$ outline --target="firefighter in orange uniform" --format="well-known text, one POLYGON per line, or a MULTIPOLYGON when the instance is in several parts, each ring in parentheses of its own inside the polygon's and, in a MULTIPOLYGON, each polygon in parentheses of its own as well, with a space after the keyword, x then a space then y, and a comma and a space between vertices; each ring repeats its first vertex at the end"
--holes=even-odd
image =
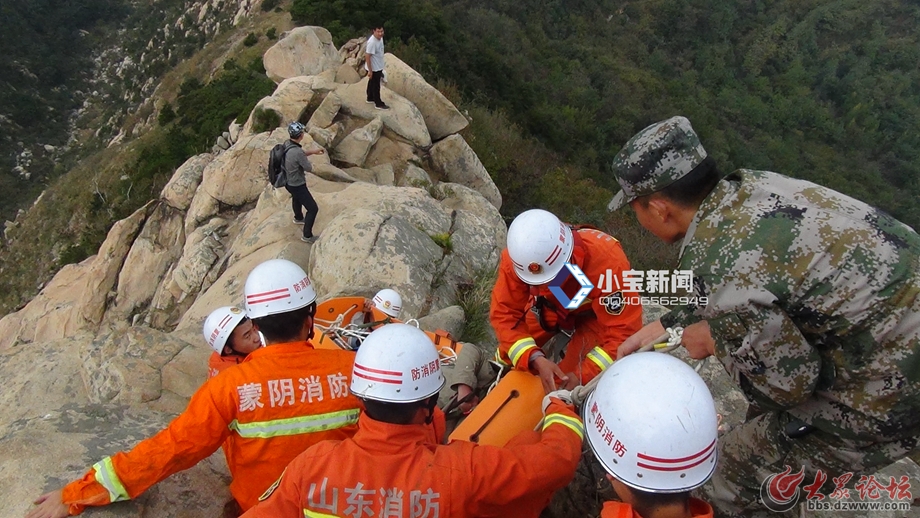
POLYGON ((243 311, 236 307, 222 307, 215 310, 207 317, 203 326, 203 334, 207 343, 214 351, 209 358, 208 367, 208 377, 213 377, 222 371, 234 365, 241 363, 249 354, 262 346, 261 338, 257 327, 253 325, 252 321, 243 311))
POLYGON ((682 361, 666 354, 650 352, 633 354, 616 362, 603 376, 584 404, 583 413, 586 426, 586 441, 598 460, 607 472, 607 477, 621 502, 605 502, 600 518, 713 518, 713 507, 704 501, 690 496, 690 492, 709 480, 717 467, 717 415, 712 397, 704 381, 693 369, 682 361))
MULTIPOLYGON (((535 209, 519 214, 508 230, 507 247, 502 253, 497 279, 492 295, 490 319, 499 341, 499 357, 505 363, 540 376, 545 392, 555 390, 557 377, 567 389, 588 382, 612 364, 618 345, 642 327, 642 305, 626 303, 627 299, 638 294, 618 289, 623 271, 631 268, 620 244, 616 239, 596 229, 574 229, 547 211, 535 209), (569 301, 560 302, 549 285, 565 267, 566 263, 577 265, 591 284, 598 284, 603 274, 604 284, 593 286, 580 306, 571 310, 564 308, 569 301), (550 356, 563 356, 558 364, 550 356)), ((567 269, 568 279, 561 285, 571 297, 581 285, 567 269)))
POLYGON ((537 516, 554 492, 566 485, 573 478, 580 456, 584 428, 571 407, 559 399, 547 397, 547 409, 539 442, 501 448, 460 441, 438 446, 426 421, 430 421, 444 379, 439 366, 439 355, 429 338, 417 328, 403 324, 390 324, 370 333, 357 353, 352 379, 351 391, 364 401, 365 409, 359 420, 359 431, 353 438, 316 445, 294 459, 276 485, 265 492, 260 503, 245 514, 243 518, 313 518, 337 516, 415 516, 463 518, 485 516, 537 516))
POLYGON ((275 259, 262 263, 251 272, 245 284, 246 312, 265 336, 267 345, 253 352, 238 366, 208 380, 192 397, 186 410, 158 434, 141 442, 129 452, 120 452, 97 463, 83 477, 58 490, 41 496, 26 518, 57 518, 80 513, 87 506, 98 506, 134 498, 156 483, 174 473, 189 468, 210 455, 226 441, 228 465, 232 476, 230 491, 243 511, 250 508, 295 456, 321 440, 350 438, 356 430, 360 404, 349 392, 349 378, 355 353, 339 350, 315 350, 308 340, 312 337, 316 295, 310 280, 299 266, 289 261, 275 259))

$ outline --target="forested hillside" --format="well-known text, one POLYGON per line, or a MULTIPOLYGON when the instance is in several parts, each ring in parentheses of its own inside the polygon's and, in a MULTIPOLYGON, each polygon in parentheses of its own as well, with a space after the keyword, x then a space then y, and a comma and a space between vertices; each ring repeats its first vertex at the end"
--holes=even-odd
MULTIPOLYGON (((636 268, 666 267, 676 254, 639 229, 629 213, 608 214, 604 208, 616 189, 608 171, 611 158, 631 135, 650 123, 679 113, 688 116, 724 172, 740 167, 768 169, 822 183, 883 208, 917 229, 920 219, 920 3, 894 0, 753 0, 540 0, 264 0, 246 32, 218 38, 219 27, 229 27, 236 3, 224 4, 200 26, 199 4, 190 0, 162 0, 133 4, 123 0, 87 0, 59 3, 42 0, 14 0, 0 5, 0 211, 27 205, 48 182, 7 174, 21 157, 18 141, 59 144, 67 130, 67 110, 82 98, 75 92, 85 77, 91 50, 113 42, 100 40, 108 33, 122 38, 132 63, 112 61, 95 105, 81 117, 84 135, 97 134, 97 147, 123 135, 129 147, 96 156, 48 187, 44 202, 10 228, 0 253, 0 314, 20 306, 60 267, 95 253, 110 224, 156 195, 174 167, 190 155, 207 150, 209 140, 272 88, 255 59, 289 26, 288 13, 296 24, 329 27, 338 45, 367 33, 379 19, 386 25, 386 48, 426 76, 471 118, 465 136, 503 193, 502 214, 509 219, 527 208, 545 207, 569 221, 596 224, 622 239, 636 268), (195 50, 218 41, 223 50, 201 61, 195 50), (158 98, 148 96, 161 80, 172 85, 158 98), (112 32, 117 23, 128 23, 128 30, 112 32)), ((31 165, 36 174, 50 178, 65 171, 69 155, 58 148, 44 166, 31 165)))
POLYGON ((125 0, 84 0, 61 2, 50 0, 4 0, 0 5, 0 194, 0 216, 10 218, 17 208, 29 204, 45 185, 38 178, 52 175, 55 161, 63 157, 55 149, 68 143, 70 124, 69 116, 81 103, 92 76, 92 52, 99 43, 99 27, 126 16, 125 0), (33 146, 29 144, 46 144, 52 147, 33 146))
MULTIPOLYGON (((571 0, 341 0, 330 4, 296 0, 292 12, 298 22, 331 27, 339 41, 363 32, 380 16, 386 21, 388 44, 422 71, 453 82, 468 101, 500 111, 584 173, 612 189, 608 176, 610 158, 634 132, 650 123, 678 113, 688 116, 725 172, 738 167, 769 169, 823 183, 885 209, 917 228, 920 223, 920 6, 915 2, 891 0, 637 0, 623 1, 571 0)), ((499 182, 509 215, 531 205, 552 202, 540 199, 540 181, 506 187, 524 172, 506 157, 489 169, 499 182)))
MULTIPOLYGON (((261 55, 274 41, 276 32, 289 28, 289 16, 264 1, 258 17, 240 17, 240 27, 233 24, 234 16, 240 16, 242 4, 235 1, 160 0, 136 3, 123 0, 98 0, 113 12, 104 16, 96 10, 94 26, 78 34, 82 40, 73 43, 74 54, 65 48, 60 54, 73 58, 73 63, 60 64, 59 83, 47 84, 25 73, 0 77, 0 154, 10 160, 0 163, 0 219, 12 218, 18 208, 30 208, 5 226, 0 248, 0 315, 27 302, 58 269, 95 254, 112 225, 156 197, 177 166, 194 154, 207 152, 233 119, 247 116, 255 102, 274 90, 261 65, 261 55), (28 178, 10 167, 26 152, 32 154, 28 178), (42 156, 45 143, 55 145, 54 151, 42 156), (8 113, 22 111, 17 124, 8 113)), ((11 53, 0 58, 31 74, 57 63, 56 47, 67 47, 70 29, 60 28, 60 37, 38 31, 0 32, 0 44, 11 53)), ((82 13, 97 0, 84 0, 61 4, 16 0, 19 4, 0 4, 4 12, 20 8, 16 22, 29 26, 44 15, 55 22, 47 26, 65 25, 72 10, 82 13)))
POLYGON ((38 194, 87 155, 107 145, 135 138, 148 131, 154 107, 149 101, 162 76, 217 37, 218 33, 231 27, 239 7, 237 0, 157 0, 140 2, 131 0, 70 0, 63 2, 44 0, 6 0, 0 4, 0 221, 13 218, 19 208, 28 207, 38 194))

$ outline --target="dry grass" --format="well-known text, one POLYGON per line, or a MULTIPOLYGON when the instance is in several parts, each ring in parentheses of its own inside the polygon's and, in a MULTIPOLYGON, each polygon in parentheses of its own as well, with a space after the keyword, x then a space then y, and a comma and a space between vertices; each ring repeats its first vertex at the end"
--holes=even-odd
POLYGON ((457 295, 457 303, 465 311, 466 323, 462 334, 459 338, 463 341, 477 344, 481 346, 495 346, 493 333, 489 319, 489 308, 491 300, 491 294, 497 275, 497 269, 476 272, 471 283, 458 286, 457 295))

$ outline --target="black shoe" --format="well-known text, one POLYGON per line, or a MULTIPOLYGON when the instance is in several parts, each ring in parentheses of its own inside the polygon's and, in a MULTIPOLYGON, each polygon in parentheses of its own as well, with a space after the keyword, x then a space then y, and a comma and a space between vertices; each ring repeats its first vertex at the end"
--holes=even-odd
POLYGON ((380 103, 375 105, 376 109, 381 110, 386 110, 390 109, 390 107, 384 103, 380 103))
POLYGON ((366 100, 366 103, 371 104, 376 104, 376 102, 372 100, 366 100))

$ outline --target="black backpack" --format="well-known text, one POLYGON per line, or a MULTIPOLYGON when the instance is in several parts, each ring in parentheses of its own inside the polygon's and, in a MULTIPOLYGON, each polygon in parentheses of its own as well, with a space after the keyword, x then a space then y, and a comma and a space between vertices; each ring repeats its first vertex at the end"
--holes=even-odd
POLYGON ((284 162, 287 151, 295 147, 300 147, 296 144, 289 141, 284 143, 275 145, 270 152, 268 167, 268 180, 271 185, 276 188, 287 186, 287 175, 284 169, 284 162))

